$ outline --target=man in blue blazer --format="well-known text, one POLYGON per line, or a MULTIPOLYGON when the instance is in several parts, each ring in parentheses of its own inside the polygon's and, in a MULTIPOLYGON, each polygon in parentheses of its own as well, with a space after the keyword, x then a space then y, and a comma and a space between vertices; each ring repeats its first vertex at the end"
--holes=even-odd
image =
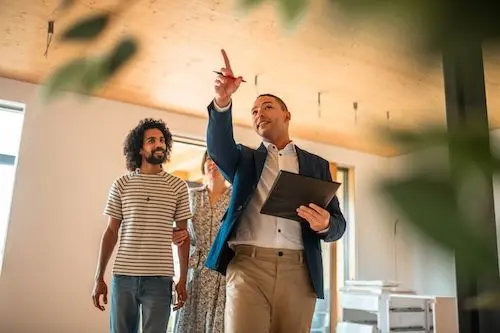
POLYGON ((232 183, 233 189, 230 203, 206 261, 206 266, 226 275, 225 333, 309 332, 314 311, 316 298, 324 298, 323 269, 320 241, 334 242, 345 233, 346 222, 340 210, 338 200, 335 196, 326 209, 313 205, 297 207, 297 214, 304 219, 302 223, 259 213, 279 170, 285 170, 320 179, 332 181, 328 161, 301 149, 290 140, 288 129, 291 116, 285 103, 279 97, 265 93, 257 98, 251 111, 253 126, 263 141, 257 150, 236 143, 234 139, 231 111, 232 105, 231 95, 237 90, 243 78, 234 76, 226 53, 222 49, 225 65, 215 82, 215 100, 208 106, 209 120, 207 134, 208 152, 227 180, 232 183))

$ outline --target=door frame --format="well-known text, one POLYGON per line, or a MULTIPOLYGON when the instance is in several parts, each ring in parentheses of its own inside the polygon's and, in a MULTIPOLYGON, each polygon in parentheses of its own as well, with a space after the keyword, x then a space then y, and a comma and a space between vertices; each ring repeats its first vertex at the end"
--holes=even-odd
MULTIPOLYGON (((337 242, 332 242, 330 248, 330 301, 329 299, 330 307, 330 332, 335 333, 338 320, 339 320, 339 313, 340 309, 338 305, 339 297, 337 278, 338 276, 338 262, 339 258, 337 258, 338 251, 337 250, 337 242)), ((338 168, 336 163, 330 162, 329 167, 331 175, 332 180, 336 181, 337 175, 337 170, 338 168)))

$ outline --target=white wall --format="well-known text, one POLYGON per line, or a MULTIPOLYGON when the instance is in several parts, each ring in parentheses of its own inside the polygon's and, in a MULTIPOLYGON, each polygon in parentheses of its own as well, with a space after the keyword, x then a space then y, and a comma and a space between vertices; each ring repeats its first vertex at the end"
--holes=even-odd
MULTIPOLYGON (((107 312, 101 313, 93 308, 90 297, 100 237, 106 221, 102 213, 108 189, 113 179, 124 171, 124 163, 121 151, 125 135, 141 119, 148 116, 164 118, 174 134, 205 138, 206 120, 95 98, 82 102, 70 95, 48 106, 41 105, 37 99, 37 86, 0 78, 0 98, 27 104, 22 137, 2 274, 0 278, 0 332, 106 332, 108 328, 107 312)), ((394 248, 391 235, 391 214, 387 213, 373 187, 377 180, 386 175, 389 163, 387 159, 329 146, 296 140, 300 146, 337 163, 355 168, 355 206, 358 279, 394 279, 394 248)), ((250 129, 237 128, 236 139, 248 144, 258 144, 258 138, 250 129)))
MULTIPOLYGON (((438 295, 445 296, 456 296, 456 284, 454 258, 453 254, 442 249, 412 228, 399 214, 393 211, 394 218, 399 220, 397 236, 397 245, 398 253, 402 254, 403 258, 398 258, 398 271, 405 276, 401 280, 409 282, 408 286, 420 294, 438 295)), ((390 158, 390 174, 393 178, 401 176, 415 168, 429 166, 429 160, 433 160, 433 166, 437 166, 440 163, 447 163, 447 150, 436 148, 417 153, 390 158), (416 155, 422 163, 422 166, 414 164, 416 155)))

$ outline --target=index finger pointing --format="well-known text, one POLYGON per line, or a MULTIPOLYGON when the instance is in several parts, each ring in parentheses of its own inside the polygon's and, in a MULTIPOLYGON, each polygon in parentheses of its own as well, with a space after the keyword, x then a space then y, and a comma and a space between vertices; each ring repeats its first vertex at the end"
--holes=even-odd
POLYGON ((224 59, 225 67, 228 71, 232 71, 231 67, 230 62, 226 53, 224 49, 221 49, 221 52, 224 59))

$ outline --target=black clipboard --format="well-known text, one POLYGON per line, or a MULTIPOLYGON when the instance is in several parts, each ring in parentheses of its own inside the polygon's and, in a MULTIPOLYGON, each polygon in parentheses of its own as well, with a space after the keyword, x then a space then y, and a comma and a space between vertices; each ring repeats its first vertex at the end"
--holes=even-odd
POLYGON ((281 169, 260 211, 261 214, 270 215, 300 222, 305 221, 297 214, 296 209, 302 205, 308 206, 311 202, 325 209, 335 195, 341 183, 333 181, 327 181, 306 176, 282 170, 281 169))

